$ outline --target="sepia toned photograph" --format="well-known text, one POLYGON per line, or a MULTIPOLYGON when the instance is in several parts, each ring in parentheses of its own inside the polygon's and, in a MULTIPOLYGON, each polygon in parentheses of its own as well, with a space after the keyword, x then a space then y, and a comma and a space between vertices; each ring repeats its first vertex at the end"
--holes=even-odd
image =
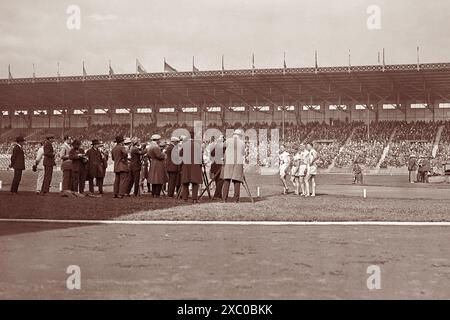
POLYGON ((0 300, 176 300, 165 314, 176 319, 224 318, 228 317, 282 319, 277 300, 450 300, 450 1, 318 0, 132 0, 62 0, 0 0, 0 300))

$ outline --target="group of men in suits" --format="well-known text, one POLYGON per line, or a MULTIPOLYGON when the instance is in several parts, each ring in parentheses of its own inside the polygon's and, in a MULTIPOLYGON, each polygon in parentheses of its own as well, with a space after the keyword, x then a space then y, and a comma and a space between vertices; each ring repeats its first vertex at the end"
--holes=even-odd
MULTIPOLYGON (((190 195, 193 202, 197 204, 199 197, 199 185, 208 184, 205 171, 204 155, 205 151, 200 141, 183 136, 170 138, 170 143, 166 146, 161 140, 161 136, 156 134, 151 136, 149 144, 140 144, 139 140, 135 138, 131 139, 120 136, 116 137, 116 144, 112 150, 112 159, 114 163, 114 197, 119 199, 129 196, 133 185, 134 189, 133 196, 139 196, 144 190, 144 180, 151 186, 152 197, 159 198, 163 191, 169 197, 179 197, 188 202, 190 195)), ((240 196, 240 185, 244 180, 243 170, 245 151, 245 144, 242 130, 236 130, 231 140, 226 142, 222 136, 208 146, 208 151, 211 157, 211 165, 210 176, 215 185, 214 199, 222 199, 227 202, 230 184, 234 183, 234 195, 232 199, 238 203, 240 196)))
MULTIPOLYGON (((200 140, 184 136, 170 138, 170 144, 164 144, 160 135, 156 134, 151 136, 150 142, 141 144, 138 138, 126 138, 117 135, 111 155, 114 166, 113 171, 115 175, 113 189, 114 198, 123 198, 129 196, 140 196, 144 191, 144 180, 147 184, 152 197, 159 198, 163 191, 169 197, 180 197, 187 202, 190 196, 195 204, 199 201, 199 186, 206 183, 209 188, 204 157, 204 152, 208 151, 211 162, 210 178, 215 185, 214 199, 222 199, 229 202, 228 195, 231 183, 234 187, 233 201, 238 202, 240 197, 240 185, 244 180, 244 167, 245 149, 244 134, 242 130, 236 130, 233 135, 228 141, 222 136, 215 140, 205 149, 200 140)), ((66 135, 59 151, 62 172, 61 193, 64 197, 72 196, 83 197, 87 195, 94 195, 94 186, 98 186, 98 197, 103 194, 103 186, 108 164, 108 153, 103 150, 103 143, 97 139, 92 140, 90 148, 86 151, 82 148, 81 142, 66 135), (85 193, 85 182, 89 181, 89 192, 85 193)), ((50 189, 55 161, 55 153, 53 148, 54 136, 49 134, 38 150, 33 170, 38 173, 36 191, 42 195, 47 195, 50 189)), ((10 167, 14 169, 14 176, 11 187, 11 193, 17 194, 25 164, 25 155, 23 149, 25 141, 24 137, 17 137, 12 154, 10 167)))

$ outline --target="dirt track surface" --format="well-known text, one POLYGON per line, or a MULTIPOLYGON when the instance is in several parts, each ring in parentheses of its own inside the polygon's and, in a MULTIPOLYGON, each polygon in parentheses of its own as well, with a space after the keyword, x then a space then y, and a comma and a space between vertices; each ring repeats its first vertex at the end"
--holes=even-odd
MULTIPOLYGON (((260 187, 261 195, 253 205, 243 189, 241 204, 224 204, 220 202, 211 202, 207 196, 203 197, 201 203, 196 205, 169 198, 153 199, 147 194, 139 198, 113 199, 109 185, 103 198, 62 198, 56 189, 49 197, 38 196, 33 192, 34 176, 30 171, 25 174, 21 193, 17 196, 9 195, 7 183, 11 173, 2 171, 0 175, 5 183, 0 195, 0 218, 19 218, 103 220, 111 219, 124 220, 247 220, 280 221, 441 221, 450 221, 450 186, 445 184, 436 185, 408 184, 404 176, 374 176, 366 177, 366 186, 355 186, 351 184, 351 175, 318 175, 318 197, 306 199, 291 194, 282 196, 280 182, 276 176, 247 176, 254 196, 256 196, 256 187, 260 187), (362 197, 364 187, 367 192, 367 200, 362 197)), ((112 182, 112 176, 108 175, 107 183, 112 182)), ((59 177, 56 171, 54 181, 58 181, 59 177)))
POLYGON ((318 226, 207 226, 92 225, 0 223, 0 298, 39 299, 121 298, 132 299, 303 299, 324 298, 401 299, 450 298, 450 232, 448 227, 318 226), (77 264, 81 269, 81 290, 70 291, 66 287, 66 267, 77 264), (368 277, 367 268, 370 264, 381 267, 381 290, 368 290, 366 283, 368 277))

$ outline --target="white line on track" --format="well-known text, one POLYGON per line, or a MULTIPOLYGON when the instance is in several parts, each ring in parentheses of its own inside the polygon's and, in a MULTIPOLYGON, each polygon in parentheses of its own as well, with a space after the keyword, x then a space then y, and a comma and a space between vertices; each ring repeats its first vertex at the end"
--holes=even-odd
POLYGON ((65 224, 93 224, 116 225, 239 225, 248 226, 252 225, 261 226, 433 226, 450 227, 450 222, 406 222, 384 221, 347 221, 337 222, 329 221, 306 222, 272 221, 182 221, 158 220, 152 221, 148 220, 142 221, 103 220, 63 220, 41 219, 0 219, 0 222, 29 223, 42 223, 65 224))

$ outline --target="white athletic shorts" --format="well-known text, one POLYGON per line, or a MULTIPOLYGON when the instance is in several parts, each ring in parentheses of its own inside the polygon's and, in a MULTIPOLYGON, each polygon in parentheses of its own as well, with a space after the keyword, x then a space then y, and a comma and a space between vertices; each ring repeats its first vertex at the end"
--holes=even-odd
POLYGON ((288 165, 286 164, 282 164, 279 169, 280 171, 280 177, 285 177, 287 174, 288 165))
POLYGON ((306 177, 307 171, 307 165, 300 165, 298 176, 304 177, 305 175, 306 177))

